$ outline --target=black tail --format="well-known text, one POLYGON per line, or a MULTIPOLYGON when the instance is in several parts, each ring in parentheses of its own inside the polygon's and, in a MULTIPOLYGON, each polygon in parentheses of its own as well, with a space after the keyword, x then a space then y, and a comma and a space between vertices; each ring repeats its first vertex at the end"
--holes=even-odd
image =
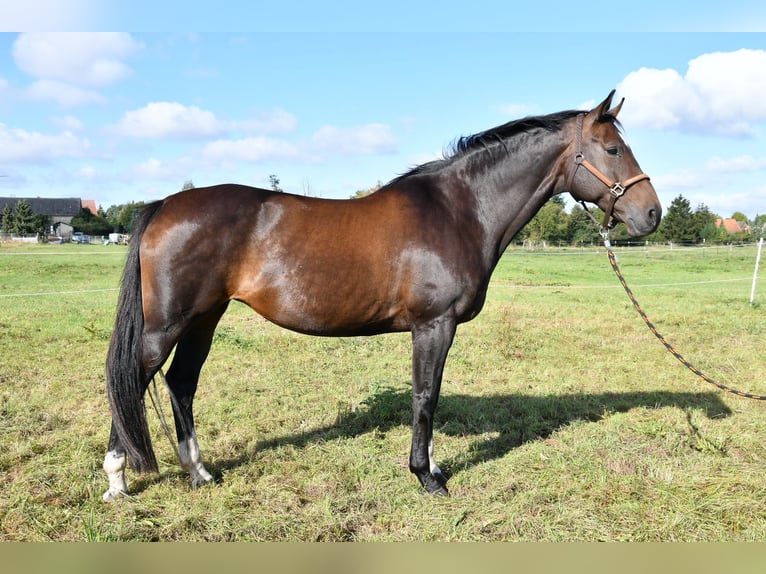
POLYGON ((144 208, 134 230, 123 275, 116 318, 108 352, 106 369, 107 377, 107 391, 114 427, 122 445, 126 451, 132 466, 138 472, 156 472, 158 468, 147 423, 144 399, 144 393, 149 382, 142 363, 143 351, 142 338, 144 323, 139 251, 142 236, 163 202, 153 202, 144 208))

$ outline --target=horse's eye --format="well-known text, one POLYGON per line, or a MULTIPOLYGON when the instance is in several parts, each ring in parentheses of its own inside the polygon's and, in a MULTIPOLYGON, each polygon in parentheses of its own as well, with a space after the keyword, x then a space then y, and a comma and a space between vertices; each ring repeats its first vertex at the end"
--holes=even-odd
POLYGON ((616 146, 611 146, 606 148, 606 152, 610 155, 620 157, 622 154, 620 152, 619 148, 616 146))

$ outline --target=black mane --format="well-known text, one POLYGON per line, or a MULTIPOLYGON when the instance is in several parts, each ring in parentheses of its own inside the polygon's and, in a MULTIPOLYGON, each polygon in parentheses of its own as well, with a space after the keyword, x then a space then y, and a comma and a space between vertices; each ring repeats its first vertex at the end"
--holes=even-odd
MULTIPOLYGON (((558 131, 565 123, 578 115, 588 113, 580 110, 568 110, 547 115, 526 117, 521 119, 511 121, 501 125, 472 135, 461 137, 453 143, 450 149, 444 154, 444 158, 416 166, 407 172, 393 179, 389 184, 394 184, 407 177, 436 171, 450 163, 455 159, 480 148, 486 150, 498 145, 505 145, 505 140, 519 134, 539 129, 550 131, 558 131)), ((616 122, 614 116, 606 115, 601 120, 616 122)))
POLYGON ((538 129, 542 129, 546 131, 558 131, 565 122, 584 112, 572 110, 541 116, 533 116, 511 121, 501 125, 473 135, 461 137, 453 144, 452 149, 445 159, 450 159, 480 148, 485 149, 494 144, 501 143, 506 139, 516 135, 538 129))

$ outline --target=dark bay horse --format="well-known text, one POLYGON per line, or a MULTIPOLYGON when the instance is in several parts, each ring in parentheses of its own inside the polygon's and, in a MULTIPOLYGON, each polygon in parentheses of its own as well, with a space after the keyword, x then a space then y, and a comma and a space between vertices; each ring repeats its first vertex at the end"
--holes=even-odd
POLYGON ((621 136, 616 118, 622 103, 610 110, 614 91, 592 111, 569 111, 518 120, 459 140, 446 158, 418 166, 364 199, 331 200, 303 197, 233 184, 187 190, 146 206, 132 236, 107 363, 107 390, 113 421, 104 467, 110 482, 104 501, 126 493, 125 470, 128 458, 136 472, 158 470, 145 414, 144 396, 148 385, 176 347, 166 378, 172 397, 180 460, 195 486, 212 481, 201 460, 195 432, 192 407, 200 370, 208 354, 216 326, 231 300, 241 301, 275 324, 302 333, 325 336, 351 336, 410 331, 412 335, 412 402, 413 428, 409 467, 428 493, 447 495, 446 481, 433 459, 432 426, 446 358, 458 324, 476 318, 484 303, 491 274, 510 241, 554 194, 569 192, 575 199, 598 204, 610 218, 624 222, 630 235, 643 236, 657 229, 662 209, 654 189, 621 136))

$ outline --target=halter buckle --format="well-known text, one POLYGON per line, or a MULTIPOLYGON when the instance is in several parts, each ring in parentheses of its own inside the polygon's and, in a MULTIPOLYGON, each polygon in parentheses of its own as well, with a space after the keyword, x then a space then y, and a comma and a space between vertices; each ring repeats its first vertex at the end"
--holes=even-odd
POLYGON ((620 182, 614 182, 609 189, 610 193, 616 198, 621 197, 625 193, 626 189, 620 182))

